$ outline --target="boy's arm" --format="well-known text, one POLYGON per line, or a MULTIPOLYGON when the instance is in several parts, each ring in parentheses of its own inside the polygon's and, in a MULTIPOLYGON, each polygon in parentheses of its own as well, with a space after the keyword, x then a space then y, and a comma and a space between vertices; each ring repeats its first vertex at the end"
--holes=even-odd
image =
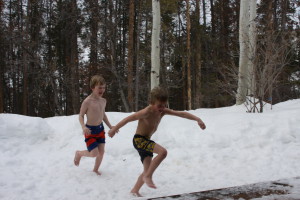
POLYGON ((83 131, 83 133, 87 135, 90 134, 90 130, 85 126, 84 121, 84 115, 86 114, 88 107, 87 103, 84 101, 81 106, 79 116, 79 121, 83 131))
POLYGON ((127 123, 138 120, 144 118, 148 115, 147 108, 142 110, 141 110, 127 117, 120 121, 117 125, 112 127, 112 129, 110 129, 108 135, 111 137, 113 137, 117 131, 118 130, 122 127, 126 125, 127 123))
POLYGON ((112 127, 112 126, 109 121, 105 112, 104 111, 104 115, 103 120, 105 123, 109 128, 110 130, 112 127))
POLYGON ((183 111, 176 111, 166 108, 164 110, 165 114, 172 115, 188 119, 197 121, 197 122, 200 127, 200 128, 204 130, 206 127, 206 126, 202 120, 198 117, 190 113, 183 111))

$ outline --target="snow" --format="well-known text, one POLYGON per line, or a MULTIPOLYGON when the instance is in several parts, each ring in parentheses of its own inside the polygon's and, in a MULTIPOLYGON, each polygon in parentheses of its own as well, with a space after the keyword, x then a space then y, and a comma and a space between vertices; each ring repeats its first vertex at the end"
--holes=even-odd
MULTIPOLYGON (((188 111, 200 117, 208 125, 206 130, 201 130, 194 121, 171 116, 167 116, 163 118, 157 131, 151 138, 168 150, 168 156, 159 167, 152 178, 159 189, 154 190, 144 186, 140 192, 147 197, 152 197, 214 189, 300 176, 300 125, 300 98, 274 105, 272 110, 268 108, 264 113, 246 113, 245 106, 235 106, 213 109, 201 109, 188 111)), ((138 122, 129 123, 112 139, 107 137, 105 156, 100 169, 102 176, 98 176, 92 172, 94 158, 82 158, 79 168, 73 165, 74 151, 86 149, 77 115, 46 118, 29 117, 15 114, 0 114, 0 199, 5 200, 20 199, 24 200, 45 199, 57 199, 62 200, 75 199, 131 199, 129 192, 142 170, 142 166, 138 154, 132 145, 132 138, 138 122)), ((107 112, 110 123, 115 124, 132 113, 107 112)), ((294 192, 297 198, 300 198, 299 192, 294 192)), ((295 190, 300 187, 296 184, 295 190)))

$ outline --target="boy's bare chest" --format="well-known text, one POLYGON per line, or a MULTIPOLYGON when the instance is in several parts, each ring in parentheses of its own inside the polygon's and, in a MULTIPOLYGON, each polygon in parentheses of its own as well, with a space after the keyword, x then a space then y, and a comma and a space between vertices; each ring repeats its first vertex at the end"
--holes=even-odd
POLYGON ((161 120, 162 116, 161 115, 157 115, 157 114, 155 115, 151 115, 147 117, 144 121, 144 123, 148 128, 152 129, 156 129, 158 126, 161 120))
POLYGON ((92 112, 103 112, 105 109, 106 103, 102 101, 91 101, 89 105, 89 106, 88 110, 92 112))

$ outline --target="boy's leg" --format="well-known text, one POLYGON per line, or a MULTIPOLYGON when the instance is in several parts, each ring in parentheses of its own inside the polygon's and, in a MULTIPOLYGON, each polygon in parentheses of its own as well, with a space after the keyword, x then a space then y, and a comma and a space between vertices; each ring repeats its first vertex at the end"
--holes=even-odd
POLYGON ((166 158, 167 154, 167 150, 158 144, 155 144, 153 151, 154 153, 158 154, 150 163, 148 170, 144 174, 143 181, 151 188, 156 188, 155 184, 153 183, 152 176, 157 167, 159 166, 162 161, 166 158))
POLYGON ((96 157, 99 153, 99 152, 98 148, 94 148, 90 153, 88 150, 80 151, 76 151, 75 154, 74 163, 76 166, 80 166, 79 165, 81 158, 81 157, 85 156, 86 157, 96 157))
POLYGON ((93 171, 98 175, 100 175, 102 174, 98 171, 102 161, 104 155, 105 147, 105 143, 100 143, 97 148, 98 148, 98 155, 96 157, 94 169, 93 171))
POLYGON ((132 194, 138 197, 141 197, 141 194, 139 192, 140 188, 142 187, 144 183, 143 179, 144 175, 148 169, 150 165, 152 158, 153 157, 146 157, 143 162, 144 169, 143 173, 139 176, 136 183, 131 191, 132 194))

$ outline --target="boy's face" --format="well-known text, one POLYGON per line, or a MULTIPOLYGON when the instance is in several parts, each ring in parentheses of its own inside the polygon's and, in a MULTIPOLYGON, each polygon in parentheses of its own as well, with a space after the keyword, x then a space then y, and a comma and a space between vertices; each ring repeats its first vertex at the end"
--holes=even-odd
POLYGON ((92 88, 92 90, 93 94, 98 95, 96 96, 102 97, 103 93, 104 94, 106 86, 105 84, 101 85, 99 84, 94 87, 96 88, 92 88))
POLYGON ((164 102, 156 100, 154 104, 153 105, 155 110, 159 111, 160 113, 163 112, 164 109, 166 108, 167 102, 164 102))

